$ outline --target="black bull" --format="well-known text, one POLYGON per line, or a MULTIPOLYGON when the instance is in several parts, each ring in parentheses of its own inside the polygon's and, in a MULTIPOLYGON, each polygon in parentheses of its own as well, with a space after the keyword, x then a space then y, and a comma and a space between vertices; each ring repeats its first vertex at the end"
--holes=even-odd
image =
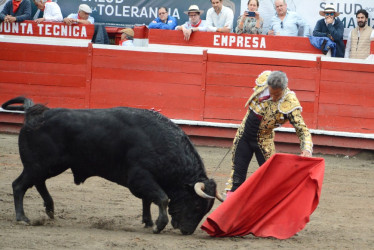
POLYGON ((123 107, 107 109, 86 109, 76 110, 56 108, 50 109, 40 104, 33 104, 31 100, 23 97, 17 97, 3 104, 2 108, 10 110, 25 110, 25 120, 19 135, 19 151, 24 168, 22 174, 12 183, 17 221, 30 222, 23 210, 23 199, 27 189, 35 186, 44 201, 46 212, 50 218, 54 218, 54 202, 47 189, 45 181, 49 178, 56 176, 70 168, 74 176, 74 182, 78 184, 82 183, 91 176, 99 176, 108 180, 129 188, 133 195, 142 199, 143 208, 142 221, 146 227, 153 227, 153 232, 158 233, 164 229, 168 222, 167 206, 172 219, 171 223, 174 228, 179 228, 183 234, 192 234, 203 217, 212 208, 215 196, 222 201, 218 194, 215 181, 208 178, 202 161, 196 150, 184 132, 176 125, 166 117, 154 111, 123 107), (159 207, 159 215, 154 226, 151 215, 150 208, 152 202, 159 207))

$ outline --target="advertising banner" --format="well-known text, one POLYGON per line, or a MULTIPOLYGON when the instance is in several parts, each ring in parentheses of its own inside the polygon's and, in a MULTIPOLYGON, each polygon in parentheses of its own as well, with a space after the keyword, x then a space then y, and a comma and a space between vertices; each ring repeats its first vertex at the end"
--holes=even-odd
MULTIPOLYGON (((206 20, 206 13, 209 8, 211 8, 211 3, 207 0, 180 1, 170 0, 89 0, 53 0, 60 5, 64 17, 68 16, 71 13, 76 13, 78 10, 78 6, 83 3, 89 5, 93 10, 92 16, 95 18, 95 23, 101 23, 110 26, 121 26, 143 24, 147 25, 153 20, 158 17, 158 8, 162 6, 166 7, 170 15, 176 18, 178 24, 182 24, 188 20, 188 15, 183 12, 187 11, 190 5, 194 4, 198 5, 200 9, 205 11, 201 18, 206 20)), ((232 8, 234 12, 235 18, 237 18, 240 12, 240 8, 241 0, 223 0, 225 6, 232 8)))

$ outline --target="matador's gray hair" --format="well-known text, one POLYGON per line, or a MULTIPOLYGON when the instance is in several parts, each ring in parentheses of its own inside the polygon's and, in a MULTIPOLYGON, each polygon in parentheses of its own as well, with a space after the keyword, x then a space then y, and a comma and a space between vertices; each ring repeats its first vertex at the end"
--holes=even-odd
POLYGON ((287 76, 284 72, 280 71, 274 71, 270 73, 267 80, 268 86, 269 86, 274 89, 280 89, 278 88, 285 89, 286 89, 288 85, 288 80, 287 76))

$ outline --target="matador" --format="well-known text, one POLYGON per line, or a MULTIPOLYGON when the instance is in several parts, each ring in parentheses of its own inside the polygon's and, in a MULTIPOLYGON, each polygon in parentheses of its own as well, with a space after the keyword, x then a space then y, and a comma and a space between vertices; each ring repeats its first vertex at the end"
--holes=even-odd
POLYGON ((302 108, 297 98, 295 93, 288 88, 288 79, 285 73, 280 71, 265 71, 257 77, 253 93, 248 100, 245 107, 249 107, 247 112, 237 132, 233 142, 232 163, 232 171, 225 190, 228 191, 228 195, 235 190, 245 181, 249 164, 252 158, 253 154, 255 154, 257 161, 260 166, 275 153, 274 136, 274 129, 289 121, 293 126, 300 141, 301 155, 311 157, 313 146, 311 135, 305 123, 301 114, 302 108))

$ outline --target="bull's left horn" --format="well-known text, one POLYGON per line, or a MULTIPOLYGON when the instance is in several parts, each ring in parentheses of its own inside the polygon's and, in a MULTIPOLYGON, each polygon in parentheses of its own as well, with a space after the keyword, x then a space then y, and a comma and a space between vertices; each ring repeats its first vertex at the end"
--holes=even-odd
POLYGON ((214 199, 216 198, 207 194, 203 191, 205 187, 204 183, 200 182, 198 182, 194 185, 194 189, 197 194, 198 195, 203 198, 208 199, 214 199))
POLYGON ((224 199, 218 192, 217 190, 216 192, 216 198, 221 202, 225 201, 224 200, 224 199))

